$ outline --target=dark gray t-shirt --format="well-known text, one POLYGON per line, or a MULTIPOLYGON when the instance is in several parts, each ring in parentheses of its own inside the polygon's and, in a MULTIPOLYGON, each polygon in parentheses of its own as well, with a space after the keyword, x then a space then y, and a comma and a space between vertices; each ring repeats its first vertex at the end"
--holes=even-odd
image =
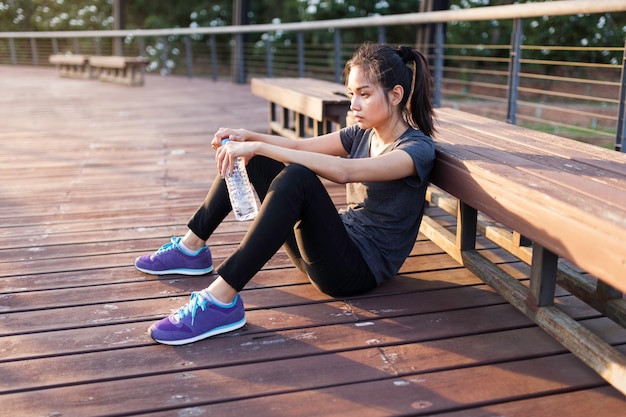
MULTIPOLYGON (((379 284, 383 281, 396 275, 415 243, 424 210, 426 189, 428 185, 428 178, 434 161, 435 153, 433 140, 418 130, 409 128, 393 143, 383 153, 398 149, 405 151, 411 156, 418 176, 407 177, 399 180, 380 182, 350 183, 346 186, 348 207, 346 211, 341 213, 342 220, 348 232, 359 248, 379 284)), ((360 129, 357 124, 340 130, 341 142, 351 158, 370 158, 370 138, 373 131, 360 129)))

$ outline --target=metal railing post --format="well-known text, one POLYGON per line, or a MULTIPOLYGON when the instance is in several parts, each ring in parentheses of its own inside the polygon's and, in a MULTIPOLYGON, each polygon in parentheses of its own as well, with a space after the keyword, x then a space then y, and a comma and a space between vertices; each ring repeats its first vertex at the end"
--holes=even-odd
POLYGON ((342 59, 341 52, 342 38, 340 29, 336 29, 334 35, 334 50, 335 72, 335 82, 339 83, 341 82, 342 68, 342 59))
POLYGON ((435 47, 434 54, 435 52, 434 61, 434 81, 433 104, 435 108, 441 107, 441 93, 443 76, 444 52, 445 35, 444 34, 444 23, 437 23, 435 27, 435 47))
POLYGON ((244 34, 240 32, 234 35, 235 43, 235 47, 233 53, 233 72, 234 82, 238 84, 245 84, 246 80, 245 58, 244 53, 244 34))
POLYGON ((302 31, 298 31, 297 36, 297 40, 298 62, 298 76, 302 78, 305 74, 304 51, 304 34, 302 31))
POLYGON ((522 18, 515 18, 513 24, 513 29, 511 37, 511 46, 509 66, 508 94, 507 107, 507 123, 516 124, 517 100, 518 96, 519 78, 521 54, 522 32, 522 18))
POLYGON ((626 135, 626 42, 625 47, 622 66, 619 100, 618 115, 615 144, 615 150, 626 152, 626 147, 623 146, 624 139, 626 135))
POLYGON ((9 45, 11 60, 12 64, 15 65, 17 64, 16 52, 15 47, 14 38, 9 38, 9 45))
POLYGON ((187 73, 187 77, 191 79, 193 77, 192 60, 193 62, 192 53, 191 42, 190 37, 186 36, 184 39, 185 46, 186 52, 186 61, 187 73))
MULTIPOLYGON (((146 53, 145 46, 145 38, 143 37, 139 37, 137 43, 138 41, 138 48, 139 56, 145 56, 145 51, 146 53)), ((100 43, 98 39, 97 47, 98 49, 97 50, 99 51, 99 47, 100 43)))
POLYGON ((208 43, 210 51, 210 57, 211 67, 212 79, 217 82, 218 76, 218 64, 217 59, 216 42, 215 35, 210 35, 209 38, 208 43))
POLYGON ((378 42, 381 43, 386 43, 386 27, 384 26, 379 26, 378 29, 378 42))
POLYGON ((265 42, 266 50, 266 67, 267 77, 271 78, 272 76, 273 78, 273 63, 272 42, 270 36, 268 32, 267 37, 265 42))
POLYGON ((113 55, 116 56, 124 56, 124 45, 123 41, 121 37, 114 37, 112 40, 112 47, 113 55))
POLYGON ((32 57, 34 66, 38 66, 39 64, 37 48, 36 40, 35 38, 31 38, 30 41, 32 57))
POLYGON ((161 60, 162 69, 162 74, 165 75, 169 75, 167 67, 168 56, 169 54, 167 37, 163 36, 161 39, 163 48, 161 54, 160 60, 161 60), (164 72, 163 69, 164 69, 166 70, 164 72))

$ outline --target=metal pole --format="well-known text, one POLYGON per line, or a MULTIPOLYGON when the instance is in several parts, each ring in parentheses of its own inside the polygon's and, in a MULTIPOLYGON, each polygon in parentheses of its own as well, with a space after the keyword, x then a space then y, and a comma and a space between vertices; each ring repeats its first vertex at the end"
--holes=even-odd
POLYGON ((444 45, 445 41, 444 28, 444 23, 437 23, 435 26, 435 41, 434 74, 434 91, 433 104, 435 108, 441 107, 441 91, 442 87, 444 56, 444 45))
POLYGON ((33 63, 34 66, 38 66, 39 65, 37 47, 36 40, 35 38, 31 38, 30 40, 31 48, 33 63))
POLYGON ((378 29, 378 42, 381 43, 385 43, 387 42, 386 37, 386 27, 384 26, 379 26, 378 29))
POLYGON ((625 46, 625 50, 623 58, 621 81, 619 100, 618 116, 616 133, 615 146, 615 150, 626 152, 626 147, 623 146, 624 139, 626 136, 626 43, 625 46))
POLYGON ((340 29, 336 29, 334 35, 334 50, 335 72, 335 82, 339 83, 341 82, 342 68, 342 59, 341 52, 342 38, 340 29))
POLYGON ((161 64, 162 70, 161 70, 163 75, 169 75, 168 60, 169 53, 167 36, 166 38, 164 35, 161 39, 163 46, 163 48, 161 54, 161 64))
POLYGON ((298 75, 301 79, 305 74, 304 51, 304 34, 302 31, 298 31, 297 36, 297 41, 298 63, 298 75))
MULTIPOLYGON (((246 37, 243 32, 239 32, 234 35, 235 44, 232 59, 233 82, 240 84, 245 84, 246 80, 246 72, 245 63, 244 44, 246 37)), ((248 0, 233 0, 233 25, 240 26, 245 26, 248 22, 248 0)))
MULTIPOLYGON (((124 15, 125 0, 113 0, 112 6, 113 10, 114 28, 116 30, 120 30, 124 29, 125 25, 125 13, 124 15)), ((119 56, 123 56, 123 46, 121 37, 113 37, 113 55, 119 56)))
POLYGON ((208 42, 210 50, 211 62, 211 66, 212 78, 215 82, 218 78, 218 66, 217 59, 216 42, 215 35, 210 35, 209 38, 208 42))
POLYGON ((192 78, 193 77, 192 64, 192 54, 191 41, 190 39, 187 35, 185 38, 184 36, 184 40, 186 51, 186 58, 187 74, 188 78, 192 78))
POLYGON ((9 47, 10 51, 11 59, 12 64, 15 65, 17 64, 16 52, 15 47, 14 38, 9 38, 9 47))
POLYGON ((268 32, 265 44, 266 48, 266 67, 267 77, 271 78, 273 75, 273 62, 272 43, 271 38, 269 33, 268 32))
POLYGON ((245 62, 244 49, 244 34, 238 33, 234 35, 235 41, 235 48, 233 56, 234 62, 233 70, 234 82, 240 84, 245 84, 246 80, 245 62))
POLYGON ((513 30, 511 40, 511 47, 509 67, 508 94, 507 123, 516 124, 517 100, 518 96, 519 78, 521 54, 522 30, 522 18, 518 18, 514 20, 513 30))

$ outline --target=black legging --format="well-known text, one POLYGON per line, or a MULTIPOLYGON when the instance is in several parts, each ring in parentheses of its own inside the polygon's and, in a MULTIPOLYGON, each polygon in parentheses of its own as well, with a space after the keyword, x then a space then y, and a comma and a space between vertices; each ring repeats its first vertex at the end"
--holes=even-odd
MULTIPOLYGON (((259 213, 238 248, 216 270, 236 291, 241 291, 248 282, 283 245, 293 263, 308 276, 313 285, 323 292, 332 296, 345 296, 363 293, 376 287, 376 281, 358 248, 348 234, 335 206, 322 183, 314 172, 303 166, 295 164, 286 166, 282 163, 265 157, 258 156, 251 159, 247 166, 248 174, 262 202, 259 213)), ((218 175, 202 205, 188 223, 190 230, 206 241, 230 211, 231 207, 225 182, 218 175)))

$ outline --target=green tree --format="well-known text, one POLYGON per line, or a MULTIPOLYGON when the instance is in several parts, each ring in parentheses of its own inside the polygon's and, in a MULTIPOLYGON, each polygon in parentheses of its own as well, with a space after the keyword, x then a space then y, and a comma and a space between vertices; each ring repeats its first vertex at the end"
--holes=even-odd
POLYGON ((55 31, 111 29, 113 24, 111 3, 107 0, 90 0, 90 2, 62 0, 51 1, 47 0, 0 0, 0 31, 55 31))
MULTIPOLYGON (((626 13, 606 13, 604 14, 582 14, 567 16, 558 16, 538 18, 528 18, 523 20, 523 44, 534 45, 578 47, 596 46, 607 47, 623 47, 626 33, 626 13)), ((484 20, 486 21, 454 22, 448 25, 447 36, 447 44, 463 44, 510 45, 513 20, 484 20)), ((536 52, 526 52, 528 58, 573 61, 584 60, 590 62, 618 64, 621 60, 621 53, 607 50, 601 53, 589 52, 585 53, 555 48, 547 48, 536 52)), ((460 9, 500 5, 513 3, 512 1, 496 0, 451 0, 451 9, 460 9)), ((508 56, 508 50, 502 49, 495 51, 486 47, 483 51, 474 51, 473 53, 486 56, 508 56)), ((527 3, 536 2, 528 0, 527 3)))

